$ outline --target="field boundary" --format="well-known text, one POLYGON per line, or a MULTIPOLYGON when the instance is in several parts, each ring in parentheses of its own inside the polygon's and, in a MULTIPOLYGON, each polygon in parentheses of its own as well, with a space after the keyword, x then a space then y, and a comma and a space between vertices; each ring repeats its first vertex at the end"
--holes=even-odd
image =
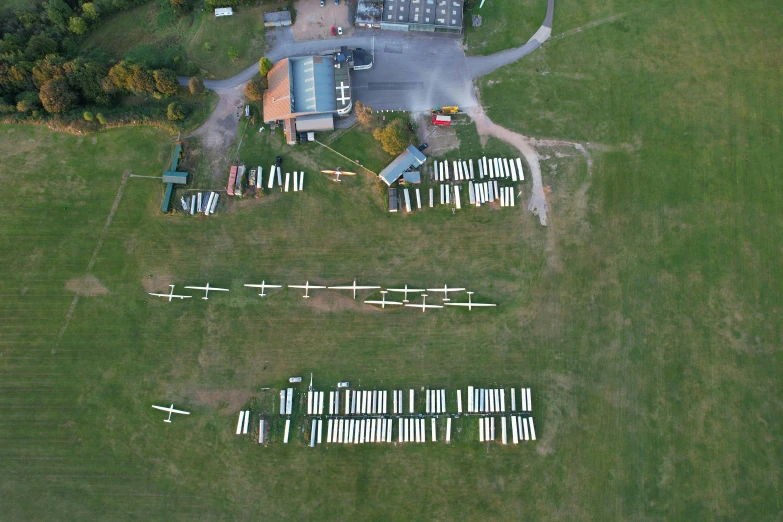
MULTIPOLYGON (((97 256, 104 242, 107 233, 120 202, 126 185, 131 176, 130 170, 126 170, 123 175, 118 191, 98 240, 98 242, 94 250, 87 267, 85 275, 89 275, 97 259, 97 256)), ((55 354, 68 326, 80 298, 80 294, 77 292, 69 308, 62 326, 59 331, 51 353, 55 354)))

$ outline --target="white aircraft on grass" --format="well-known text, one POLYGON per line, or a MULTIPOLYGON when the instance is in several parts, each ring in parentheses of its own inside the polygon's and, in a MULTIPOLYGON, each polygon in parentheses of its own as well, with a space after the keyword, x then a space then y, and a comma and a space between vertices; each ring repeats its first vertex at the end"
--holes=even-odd
POLYGON ((444 292, 444 296, 443 301, 451 301, 448 297, 448 292, 455 292, 464 291, 466 288, 450 288, 446 285, 442 288, 427 289, 427 291, 434 292, 444 292))
POLYGON ((282 288, 282 285, 274 285, 266 284, 264 280, 260 285, 256 284, 244 284, 245 287, 261 288, 261 293, 257 295, 263 297, 268 295, 264 293, 264 289, 267 288, 282 288))
POLYGON ((402 302, 405 303, 409 302, 407 295, 410 292, 423 292, 426 290, 424 289, 409 289, 407 284, 406 283, 405 288, 401 289, 389 288, 388 291, 397 292, 403 292, 404 294, 404 298, 402 302))
POLYGON ((305 285, 288 285, 289 288, 301 288, 305 289, 305 295, 303 295, 303 298, 309 298, 309 290, 312 289, 325 289, 328 287, 324 286, 319 286, 309 285, 309 280, 308 282, 307 280, 305 285))
POLYGON ((168 419, 164 419, 164 422, 171 423, 171 418, 173 413, 181 414, 185 415, 189 415, 190 413, 185 411, 179 410, 174 409, 174 405, 172 404, 168 407, 153 405, 152 404, 152 408, 160 410, 169 413, 168 419))
POLYGON ((149 293, 149 295, 167 298, 170 303, 173 298, 183 299, 187 298, 191 298, 193 296, 179 295, 174 294, 174 289, 175 285, 169 285, 170 289, 170 294, 154 293, 149 293))
POLYGON ((328 287, 329 289, 348 290, 353 290, 353 298, 356 299, 356 291, 359 290, 376 289, 380 289, 380 286, 356 286, 356 281, 355 279, 352 286, 336 286, 328 287))
POLYGON ((382 301, 372 300, 365 300, 364 303, 369 304, 379 304, 384 309, 386 304, 393 305, 402 305, 402 302, 386 301, 385 298, 388 291, 383 291, 379 292, 382 294, 382 301))
POLYGON ((426 300, 427 294, 422 294, 423 302, 422 304, 405 304, 406 307, 410 307, 421 308, 424 313, 428 308, 432 309, 443 308, 443 306, 441 305, 428 305, 426 304, 426 300))
POLYGON ((450 306, 467 306, 469 311, 472 311, 472 307, 493 307, 497 306, 496 304, 480 303, 472 303, 472 299, 471 297, 475 292, 467 292, 469 298, 468 303, 454 303, 448 302, 443 304, 450 306))
POLYGON ((339 167, 335 170, 323 170, 320 172, 327 174, 336 174, 336 179, 333 180, 336 182, 340 182, 340 175, 356 175, 356 173, 354 172, 350 172, 344 171, 340 168, 339 167))
POLYGON ((186 289, 190 289, 205 290, 205 296, 201 298, 204 300, 208 300, 208 294, 210 290, 215 291, 223 291, 227 292, 230 290, 228 289, 214 287, 210 287, 208 282, 205 287, 193 286, 185 286, 186 289))

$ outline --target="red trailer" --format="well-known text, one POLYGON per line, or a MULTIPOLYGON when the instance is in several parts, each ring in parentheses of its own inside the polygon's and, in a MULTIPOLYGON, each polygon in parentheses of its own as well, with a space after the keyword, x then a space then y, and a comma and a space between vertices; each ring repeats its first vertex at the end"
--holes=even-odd
POLYGON ((432 114, 432 124, 436 125, 445 126, 451 126, 451 116, 436 114, 432 114))
POLYGON ((238 167, 233 165, 230 170, 230 175, 227 190, 228 195, 235 195, 234 190, 237 175, 237 171, 238 167))

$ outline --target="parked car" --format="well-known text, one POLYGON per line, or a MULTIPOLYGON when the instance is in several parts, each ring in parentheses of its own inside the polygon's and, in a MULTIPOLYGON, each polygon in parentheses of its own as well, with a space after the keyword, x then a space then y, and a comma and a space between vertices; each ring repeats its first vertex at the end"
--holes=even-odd
POLYGON ((338 382, 337 387, 338 388, 346 388, 350 386, 350 383, 347 381, 343 381, 345 382, 338 382))
POLYGON ((339 5, 339 0, 335 0, 335 5, 339 5))
POLYGON ((298 383, 302 382, 302 377, 293 377, 289 378, 289 383, 298 383))
POLYGON ((331 34, 334 36, 338 34, 337 33, 336 27, 332 26, 331 30, 331 34))
POLYGON ((342 27, 338 27, 337 31, 338 33, 338 35, 343 35, 343 32, 342 27))
POLYGON ((320 0, 320 6, 323 7, 325 6, 325 0, 320 0))
POLYGON ((277 156, 276 159, 276 165, 278 168, 281 167, 282 160, 281 156, 277 156))
POLYGON ((424 142, 426 143, 423 143, 418 146, 418 150, 423 152, 425 150, 428 148, 428 143, 424 142))

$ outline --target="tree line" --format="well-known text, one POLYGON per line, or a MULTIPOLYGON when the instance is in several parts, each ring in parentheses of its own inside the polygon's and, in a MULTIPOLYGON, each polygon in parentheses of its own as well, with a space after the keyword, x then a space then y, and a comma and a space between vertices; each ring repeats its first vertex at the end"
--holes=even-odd
MULTIPOLYGON (((45 2, 34 2, 25 7, 0 13, 0 113, 11 114, 21 117, 41 117, 47 113, 57 115, 80 108, 115 108, 121 96, 136 95, 159 100, 178 95, 179 87, 175 72, 169 68, 150 69, 144 63, 112 62, 100 51, 85 52, 80 47, 87 33, 104 19, 120 11, 132 8, 148 2, 148 0, 49 0, 45 2)), ((184 111, 179 101, 173 100, 168 109, 169 119, 175 120, 184 118, 184 111)), ((162 0, 169 9, 186 9, 187 3, 183 0, 162 0)), ((204 89, 199 79, 192 79, 190 89, 195 95, 204 89)), ((92 111, 85 111, 84 118, 91 122, 92 111)))

